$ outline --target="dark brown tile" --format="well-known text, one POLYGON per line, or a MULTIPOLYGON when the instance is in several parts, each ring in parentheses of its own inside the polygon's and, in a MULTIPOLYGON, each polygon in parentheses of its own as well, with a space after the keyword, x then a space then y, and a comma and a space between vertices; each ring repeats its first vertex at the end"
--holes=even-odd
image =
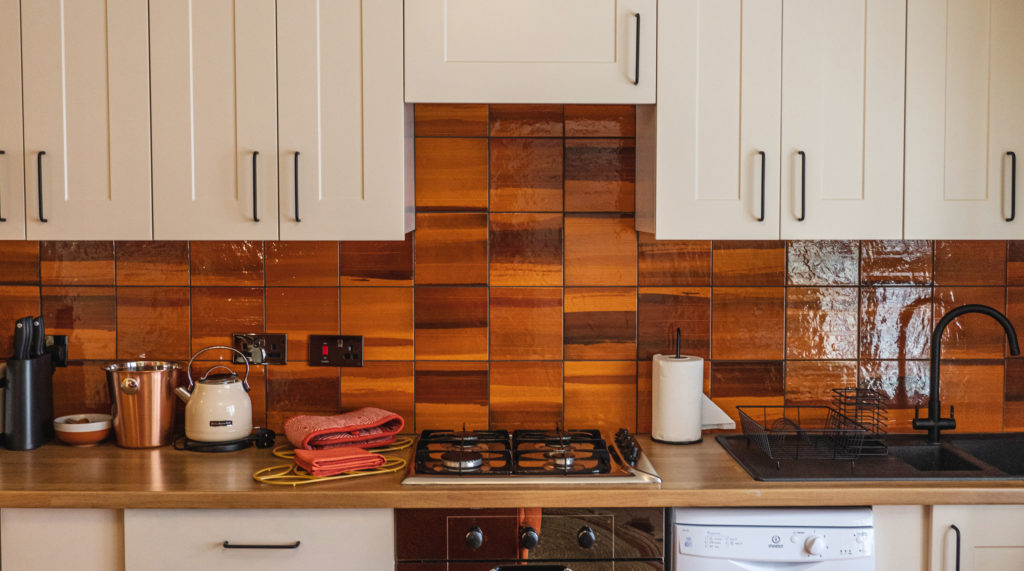
MULTIPOLYGON (((0 286, 0 359, 5 359, 13 354, 14 321, 27 316, 36 316, 41 314, 40 290, 38 286, 12 285, 8 286, 0 286)), ((48 331, 49 323, 45 323, 48 331)))
POLYGON ((4 268, 0 273, 0 284, 40 284, 40 246, 38 241, 22 241, 9 240, 0 242, 0 268, 4 268))
POLYGON ((188 286, 190 282, 189 242, 184 241, 123 241, 115 243, 116 273, 117 286, 188 286))
POLYGON ((711 288, 683 288, 645 287, 638 290, 638 344, 637 359, 647 360, 656 354, 675 354, 676 329, 680 328, 682 337, 681 353, 709 359, 711 350, 711 288))
POLYGON ((374 286, 379 285, 402 286, 413 285, 413 233, 409 232, 403 241, 344 241, 339 243, 340 255, 340 285, 345 286, 374 286))
POLYGON ((638 232, 638 280, 640 286, 707 286, 711 284, 711 241, 656 240, 653 234, 638 232))
POLYGON ((637 374, 635 361, 566 361, 564 365, 564 411, 565 427, 569 429, 596 427, 606 435, 613 435, 620 427, 636 432, 636 417, 637 374))
POLYGON ((339 282, 339 243, 332 241, 271 241, 266 243, 266 286, 337 286, 339 282))
POLYGON ((491 212, 537 212, 561 212, 563 208, 563 139, 513 138, 496 138, 490 140, 489 175, 490 208, 491 212))
POLYGON ((1024 240, 1007 241, 1007 260, 1006 277, 1008 285, 1024 285, 1024 240))
POLYGON ((110 364, 109 360, 101 361, 72 361, 65 367, 55 368, 53 378, 53 418, 68 415, 86 413, 101 413, 110 414, 111 404, 104 367, 110 364))
POLYGON ((969 241, 935 241, 935 283, 943 285, 992 285, 1001 286, 1006 284, 1007 254, 1006 241, 993 241, 973 240, 969 241))
POLYGON ((264 242, 244 241, 192 241, 190 245, 191 267, 191 285, 196 286, 264 286, 264 242))
POLYGON ((415 136, 419 137, 426 136, 472 136, 482 137, 488 134, 488 105, 484 104, 416 104, 414 108, 415 126, 415 136))
POLYGON ((1024 402, 1024 358, 1010 358, 1005 361, 1005 375, 1004 399, 1007 401, 1024 402))
POLYGON ((571 214, 565 216, 565 285, 592 286, 634 286, 637 282, 637 242, 633 216, 608 214, 571 214))
POLYGON ((555 286, 562 285, 563 272, 562 265, 562 225, 563 219, 562 214, 530 213, 490 214, 489 246, 490 250, 489 267, 490 286, 555 286))
POLYGON ((566 105, 564 110, 565 120, 565 137, 634 137, 636 130, 635 106, 629 105, 566 105))
POLYGON ((191 356, 189 332, 189 287, 140 287, 121 287, 117 289, 117 307, 116 322, 117 358, 125 360, 147 359, 154 360, 186 360, 191 356))
POLYGON ((490 358, 494 360, 562 360, 562 288, 502 287, 491 287, 490 292, 490 358))
POLYGON ((566 139, 565 144, 565 211, 570 212, 616 212, 633 213, 635 205, 635 142, 631 139, 566 139))
POLYGON ((868 285, 905 284, 927 285, 932 283, 933 269, 933 242, 923 240, 886 240, 884 241, 862 241, 861 246, 861 284, 868 285))
POLYGON ((339 288, 318 288, 310 287, 268 288, 266 290, 266 332, 283 333, 288 336, 288 348, 289 361, 308 361, 308 337, 312 334, 339 334, 339 288))
POLYGON ((361 335, 364 339, 364 359, 369 361, 382 360, 412 360, 414 356, 413 348, 414 334, 413 287, 346 287, 341 289, 340 323, 342 332, 361 335))
POLYGON ((430 284, 454 284, 467 285, 486 284, 488 277, 488 218, 486 213, 422 213, 417 215, 417 226, 415 242, 415 280, 417 285, 430 284))
POLYGON ((267 413, 269 428, 283 434, 284 422, 290 417, 303 414, 320 415, 332 415, 341 411, 340 394, 339 368, 331 367, 312 367, 302 363, 289 363, 288 365, 267 367, 267 413))
POLYGON ((784 241, 715 241, 712 245, 712 283, 717 286, 721 285, 736 286, 763 285, 784 285, 786 277, 786 250, 784 241))
MULTIPOLYGON (((885 361, 861 360, 858 385, 862 388, 872 389, 880 393, 886 398, 888 409, 888 431, 894 433, 904 433, 915 432, 910 423, 914 417, 914 407, 921 407, 923 414, 927 415, 929 388, 929 362, 917 360, 891 360, 885 361)), ((947 401, 944 405, 952 404, 947 401)))
MULTIPOLYGON (((1024 287, 1016 286, 1011 286, 1006 288, 1006 316, 1014 326, 1019 336, 1024 334, 1024 287)), ((1008 346, 1007 348, 1007 355, 1009 355, 1008 346)))
POLYGON ((856 359, 858 355, 858 289, 854 287, 791 287, 786 289, 786 359, 856 359))
POLYGON ((932 290, 926 287, 872 287, 861 289, 860 322, 860 359, 923 359, 928 357, 932 327, 932 290))
POLYGON ((59 242, 45 241, 40 243, 40 265, 41 283, 45 285, 87 285, 92 286, 115 285, 114 243, 106 241, 67 241, 59 242))
POLYGON ((95 360, 114 359, 116 354, 115 318, 116 312, 115 288, 82 286, 74 287, 51 287, 43 286, 41 290, 41 307, 47 333, 51 335, 68 335, 69 359, 76 360, 95 360))
POLYGON ((492 104, 490 108, 490 137, 561 137, 563 133, 563 105, 555 104, 534 104, 530 105, 516 104, 492 104))
POLYGON ((415 373, 415 406, 416 430, 433 429, 458 429, 475 430, 488 428, 488 362, 417 362, 415 373))
POLYGON ((782 361, 756 361, 740 362, 716 361, 711 364, 710 381, 712 400, 740 426, 736 406, 776 406, 784 404, 784 366, 782 361))
POLYGON ((636 335, 637 313, 637 289, 627 287, 565 288, 564 313, 564 358, 568 360, 625 360, 634 359, 637 351, 636 335))
POLYGON ((1003 430, 1004 368, 1003 359, 997 360, 965 360, 943 361, 941 391, 943 408, 954 406, 958 432, 998 432, 1003 430))
MULTIPOLYGON (((1005 335, 1002 327, 994 320, 984 315, 976 314, 967 314, 957 318, 945 328, 942 338, 942 359, 1000 359, 1004 357, 1005 335)), ((1002 312, 1006 309, 1007 289, 1002 287, 944 287, 936 286, 934 292, 934 303, 933 326, 950 310, 963 304, 980 304, 992 307, 1002 312)))
POLYGON ((859 245, 857 241, 824 240, 790 241, 788 245, 788 285, 819 285, 823 286, 838 285, 856 285, 858 281, 859 259, 859 245))
MULTIPOLYGON (((195 353, 206 347, 229 344, 233 333, 269 331, 264 327, 264 289, 247 287, 192 287, 191 292, 191 352, 195 353)), ((207 351, 200 357, 204 360, 230 360, 230 352, 221 350, 207 351)))
POLYGON ((855 388, 858 383, 858 361, 787 361, 785 373, 785 405, 796 405, 828 406, 832 404, 833 394, 832 390, 836 388, 855 388))
POLYGON ((490 428, 495 429, 552 429, 563 426, 562 409, 563 386, 562 377, 562 362, 553 361, 543 362, 492 362, 490 368, 490 428))
POLYGON ((750 288, 716 287, 712 289, 712 355, 713 359, 744 360, 763 360, 782 359, 784 355, 785 329, 785 288, 768 287, 750 288))
POLYGON ((488 206, 488 143, 487 139, 443 138, 418 138, 415 143, 415 173, 416 205, 417 211, 485 211, 488 206))
POLYGON ((414 363, 410 361, 385 361, 373 362, 367 361, 362 368, 347 367, 341 369, 341 405, 344 410, 350 410, 366 407, 376 407, 396 413, 403 417, 406 423, 404 432, 412 432, 414 425, 414 363))
POLYGON ((415 293, 415 351, 417 360, 486 360, 488 356, 488 289, 481 287, 417 287, 415 293))

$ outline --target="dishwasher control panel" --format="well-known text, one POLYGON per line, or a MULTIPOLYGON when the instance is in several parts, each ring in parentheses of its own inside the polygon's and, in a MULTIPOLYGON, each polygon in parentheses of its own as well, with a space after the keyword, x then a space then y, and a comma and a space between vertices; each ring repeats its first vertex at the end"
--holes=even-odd
POLYGON ((675 530, 677 553, 683 555, 763 562, 801 562, 850 559, 872 557, 874 548, 873 528, 790 527, 786 526, 739 526, 697 525, 676 523, 675 530))

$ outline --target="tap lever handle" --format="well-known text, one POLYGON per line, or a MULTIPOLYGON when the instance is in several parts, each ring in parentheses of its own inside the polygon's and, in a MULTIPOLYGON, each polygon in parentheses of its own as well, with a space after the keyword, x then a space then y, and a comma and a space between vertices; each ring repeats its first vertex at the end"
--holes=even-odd
POLYGON ((952 404, 950 407, 950 418, 951 420, 955 420, 954 407, 952 404))
POLYGON ((919 415, 919 413, 920 407, 916 405, 914 409, 914 419, 916 420, 920 418, 919 415))

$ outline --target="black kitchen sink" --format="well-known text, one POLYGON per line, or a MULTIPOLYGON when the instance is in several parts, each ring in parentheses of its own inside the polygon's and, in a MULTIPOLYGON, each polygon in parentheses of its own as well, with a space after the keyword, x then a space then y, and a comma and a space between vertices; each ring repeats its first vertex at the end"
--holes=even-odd
POLYGON ((1024 478, 1024 434, 1014 434, 953 435, 949 435, 948 440, 950 447, 962 451, 986 464, 1013 476, 1024 478))
POLYGON ((889 446, 888 455, 903 461, 920 471, 930 472, 951 471, 978 471, 982 468, 944 446, 934 446, 920 445, 918 446, 889 446))

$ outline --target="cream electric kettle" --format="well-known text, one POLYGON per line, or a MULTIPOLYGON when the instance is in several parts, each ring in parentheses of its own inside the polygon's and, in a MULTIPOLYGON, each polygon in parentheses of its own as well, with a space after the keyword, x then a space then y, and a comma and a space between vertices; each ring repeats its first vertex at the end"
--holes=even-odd
POLYGON ((178 387, 174 391, 186 404, 185 414, 186 424, 185 434, 188 439, 199 442, 229 442, 249 437, 252 432, 252 404, 248 393, 250 389, 247 381, 250 368, 248 357, 231 347, 221 346, 212 346, 200 350, 192 356, 186 369, 189 384, 188 388, 178 387), (231 351, 241 356, 246 365, 245 378, 239 381, 237 374, 224 365, 217 365, 208 369, 198 381, 193 381, 191 374, 191 365, 198 355, 213 349, 223 349, 231 351), (225 373, 212 373, 221 368, 225 373))

